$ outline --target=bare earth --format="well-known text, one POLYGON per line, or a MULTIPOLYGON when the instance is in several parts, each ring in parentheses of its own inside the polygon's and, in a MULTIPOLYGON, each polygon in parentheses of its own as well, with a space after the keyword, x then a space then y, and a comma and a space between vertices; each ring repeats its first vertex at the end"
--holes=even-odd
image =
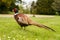
MULTIPOLYGON (((13 17, 15 15, 5 14, 0 14, 0 17, 13 17)), ((35 15, 35 17, 54 17, 56 16, 48 15, 35 15)), ((28 16, 28 17, 32 17, 34 15, 30 14, 24 14, 28 16)))

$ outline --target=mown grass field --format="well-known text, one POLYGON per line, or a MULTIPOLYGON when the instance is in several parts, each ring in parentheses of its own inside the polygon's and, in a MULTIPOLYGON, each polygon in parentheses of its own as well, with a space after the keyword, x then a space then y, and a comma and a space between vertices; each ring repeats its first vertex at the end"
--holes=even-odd
POLYGON ((47 17, 49 18, 44 18, 46 17, 42 18, 39 18, 31 17, 31 19, 37 22, 48 26, 56 30, 56 32, 52 32, 51 30, 47 30, 43 28, 40 28, 36 26, 31 25, 31 26, 26 27, 26 29, 25 30, 21 29, 21 28, 16 22, 14 19, 15 18, 9 17, 0 17, 0 40, 60 40, 60 16, 56 16, 52 18, 47 17))

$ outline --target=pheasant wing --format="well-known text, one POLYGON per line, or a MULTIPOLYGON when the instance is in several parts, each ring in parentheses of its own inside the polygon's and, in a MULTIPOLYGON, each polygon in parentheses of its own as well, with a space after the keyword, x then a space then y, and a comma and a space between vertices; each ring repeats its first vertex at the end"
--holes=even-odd
POLYGON ((26 18, 18 17, 18 21, 23 24, 28 24, 28 22, 24 19, 26 18))

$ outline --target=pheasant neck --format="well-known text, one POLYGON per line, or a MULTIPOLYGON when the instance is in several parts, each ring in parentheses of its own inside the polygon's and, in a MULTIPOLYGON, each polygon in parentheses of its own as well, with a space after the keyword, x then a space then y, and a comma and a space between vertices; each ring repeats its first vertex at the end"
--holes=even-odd
POLYGON ((20 13, 18 13, 13 14, 16 15, 20 13))

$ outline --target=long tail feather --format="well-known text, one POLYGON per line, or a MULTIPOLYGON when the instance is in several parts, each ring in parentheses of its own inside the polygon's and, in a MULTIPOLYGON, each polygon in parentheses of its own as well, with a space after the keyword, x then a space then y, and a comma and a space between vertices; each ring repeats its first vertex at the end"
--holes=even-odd
POLYGON ((40 27, 51 30, 54 32, 57 32, 55 30, 49 27, 42 24, 34 23, 32 24, 37 26, 40 27))

